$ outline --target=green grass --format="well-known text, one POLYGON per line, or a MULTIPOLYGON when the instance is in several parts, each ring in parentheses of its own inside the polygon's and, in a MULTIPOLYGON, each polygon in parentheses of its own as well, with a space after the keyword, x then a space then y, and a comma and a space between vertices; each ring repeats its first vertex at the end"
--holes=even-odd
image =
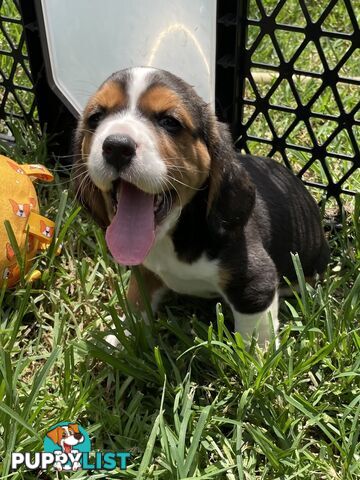
MULTIPOLYGON (((41 451, 43 436, 53 424, 66 419, 80 422, 91 434, 94 449, 129 450, 132 454, 131 465, 125 473, 112 473, 111 478, 150 478, 169 479, 200 478, 249 479, 294 478, 355 479, 360 477, 359 446, 358 442, 360 403, 360 335, 358 321, 360 314, 360 227, 357 210, 339 234, 331 240, 333 257, 325 282, 314 289, 305 284, 299 268, 300 295, 282 305, 281 314, 284 324, 280 337, 280 346, 263 354, 254 343, 248 352, 239 335, 231 334, 231 317, 216 304, 172 297, 165 304, 159 318, 147 325, 141 320, 128 316, 127 327, 133 335, 126 338, 118 319, 128 276, 108 258, 102 234, 63 192, 67 186, 63 176, 55 186, 39 188, 45 214, 53 217, 60 209, 59 235, 66 234, 62 254, 55 258, 51 251, 40 256, 35 265, 43 271, 43 279, 31 287, 24 284, 1 296, 0 375, 0 450, 3 454, 0 470, 2 478, 25 479, 36 478, 35 474, 20 471, 12 474, 9 470, 10 451, 41 451), (111 329, 121 341, 124 349, 109 350, 103 338, 111 329)), ((107 474, 74 474, 73 478, 110 478, 107 474)))
MULTIPOLYGON (((59 242, 63 243, 61 256, 55 256, 56 245, 37 257, 34 267, 42 271, 42 279, 29 287, 24 281, 16 289, 0 292, 0 477, 16 480, 53 479, 55 474, 24 471, 11 472, 9 462, 11 451, 41 451, 43 438, 49 428, 60 420, 78 421, 90 434, 94 450, 128 450, 133 455, 127 472, 61 474, 59 478, 127 478, 172 480, 181 479, 328 479, 351 480, 360 478, 359 416, 360 408, 360 201, 346 200, 347 216, 340 231, 330 236, 332 258, 324 282, 313 287, 305 284, 298 261, 295 257, 301 293, 282 303, 280 345, 262 353, 254 343, 248 350, 238 334, 233 335, 231 317, 224 305, 171 295, 166 301, 159 315, 148 325, 128 313, 125 325, 133 336, 125 337, 119 315, 126 307, 123 296, 130 275, 109 259, 102 233, 78 207, 69 193, 67 170, 57 164, 53 168, 56 179, 54 185, 37 186, 43 214, 56 219, 59 242), (110 332, 118 336, 123 349, 109 349, 103 337, 110 332)), ((17 125, 14 129, 16 147, 4 152, 21 162, 46 162, 48 156, 44 139, 39 140, 35 132, 17 125)), ((285 84, 274 101, 292 103, 285 84)), ((331 98, 319 100, 319 111, 332 111, 331 98)), ((299 85, 305 98, 311 98, 314 84, 299 85)), ((350 187, 359 191, 359 173, 349 178, 350 187)), ((260 121, 256 133, 266 138, 268 127, 260 121)), ((295 1, 285 19, 297 21, 295 1)), ((346 97, 349 103, 357 101, 358 92, 351 90, 346 97)), ((336 175, 343 175, 343 163, 331 165, 336 175)), ((302 164, 308 159, 300 152, 292 161, 302 164)), ((283 128, 284 118, 273 118, 277 128, 283 128)), ((331 124, 321 126, 323 136, 331 131, 331 124)), ((313 176, 322 178, 323 170, 314 168, 313 176)), ((310 2, 315 17, 319 2, 310 2)), ((341 149, 350 147, 344 138, 341 149)), ((300 139, 306 140, 300 129, 297 133, 300 139)), ((264 144, 253 144, 263 152, 264 144)), ((268 9, 275 3, 268 0, 268 9)), ((11 1, 3 3, 10 9, 11 1)))
MULTIPOLYGON (((66 193, 69 185, 64 169, 59 165, 53 169, 57 179, 54 186, 45 185, 38 188, 44 214, 57 219, 58 235, 64 244, 61 256, 54 256, 55 247, 38 257, 34 266, 44 272, 41 281, 29 287, 24 283, 0 296, 0 426, 1 478, 28 479, 37 477, 27 471, 12 473, 9 469, 10 451, 42 451, 42 439, 49 427, 61 420, 78 421, 90 432, 94 449, 127 450, 132 453, 131 465, 125 473, 112 473, 111 478, 142 478, 177 479, 192 478, 257 479, 294 478, 355 479, 360 477, 359 421, 360 405, 360 243, 359 202, 339 233, 331 238, 332 262, 324 282, 313 288, 305 284, 297 262, 301 294, 281 305, 282 328, 279 348, 272 347, 264 354, 254 344, 247 350, 238 334, 232 335, 231 316, 217 304, 171 296, 158 317, 148 325, 128 314, 126 326, 133 336, 126 337, 118 317, 122 308, 126 310, 123 293, 130 275, 109 260, 102 233, 66 193), (103 339, 111 330, 121 341, 123 349, 110 350, 103 339)), ((46 154, 45 144, 16 130, 17 144, 14 151, 5 151, 12 157, 25 161, 44 161, 46 154)), ((84 475, 80 473, 73 478, 109 478, 107 474, 84 475)))

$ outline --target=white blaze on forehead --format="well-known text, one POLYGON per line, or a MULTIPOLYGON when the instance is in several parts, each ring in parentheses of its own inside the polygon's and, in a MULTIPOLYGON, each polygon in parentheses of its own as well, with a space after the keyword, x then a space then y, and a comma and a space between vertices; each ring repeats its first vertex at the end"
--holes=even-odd
POLYGON ((127 85, 129 100, 129 110, 135 110, 137 106, 138 101, 140 97, 146 90, 149 84, 149 77, 151 73, 155 72, 155 69, 150 67, 136 67, 131 69, 130 74, 131 75, 127 85))
POLYGON ((161 190, 166 178, 167 168, 165 163, 159 152, 157 138, 147 121, 143 118, 138 109, 139 100, 150 84, 152 75, 157 70, 149 67, 135 67, 129 70, 126 88, 129 100, 127 108, 111 115, 101 122, 95 133, 87 162, 90 177, 97 187, 104 192, 110 191, 113 181, 120 177, 118 172, 104 161, 102 150, 104 140, 110 135, 129 135, 137 145, 136 155, 131 163, 121 174, 122 179, 134 184, 139 188, 150 193, 156 193, 161 190))

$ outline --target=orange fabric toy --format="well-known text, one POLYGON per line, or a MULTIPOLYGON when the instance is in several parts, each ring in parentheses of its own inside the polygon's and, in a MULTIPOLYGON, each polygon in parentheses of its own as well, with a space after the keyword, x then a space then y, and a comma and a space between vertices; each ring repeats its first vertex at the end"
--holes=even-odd
POLYGON ((31 262, 42 244, 50 244, 54 234, 54 223, 46 218, 39 215, 39 206, 36 192, 33 183, 37 179, 49 182, 53 181, 53 175, 42 165, 38 164, 32 165, 28 164, 20 165, 10 158, 0 155, 0 179, 1 183, 0 190, 0 287, 7 279, 7 286, 11 287, 17 283, 20 278, 20 269, 18 265, 14 250, 10 242, 4 222, 9 220, 21 253, 25 255, 25 272, 29 270, 31 262))

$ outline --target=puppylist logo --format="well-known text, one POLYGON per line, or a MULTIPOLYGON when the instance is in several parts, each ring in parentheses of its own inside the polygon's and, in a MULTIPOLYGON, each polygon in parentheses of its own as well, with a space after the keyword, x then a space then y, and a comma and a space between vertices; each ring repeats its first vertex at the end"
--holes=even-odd
POLYGON ((44 470, 51 466, 59 471, 96 470, 114 470, 117 466, 122 470, 126 470, 127 464, 127 460, 131 454, 127 452, 91 452, 91 442, 89 436, 83 427, 79 424, 68 422, 60 422, 52 427, 45 436, 44 441, 44 452, 13 452, 11 456, 11 465, 13 470, 17 470, 20 466, 24 465, 27 469, 32 470, 39 469, 44 470))

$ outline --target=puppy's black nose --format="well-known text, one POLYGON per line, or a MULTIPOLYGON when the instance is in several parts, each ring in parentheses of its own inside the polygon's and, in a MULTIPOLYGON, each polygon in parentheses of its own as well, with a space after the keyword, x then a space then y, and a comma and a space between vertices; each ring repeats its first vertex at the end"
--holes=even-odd
POLYGON ((104 140, 102 148, 103 150, 103 155, 106 162, 114 167, 118 171, 123 168, 127 166, 130 162, 135 154, 136 150, 136 144, 132 138, 126 135, 110 135, 104 140))

